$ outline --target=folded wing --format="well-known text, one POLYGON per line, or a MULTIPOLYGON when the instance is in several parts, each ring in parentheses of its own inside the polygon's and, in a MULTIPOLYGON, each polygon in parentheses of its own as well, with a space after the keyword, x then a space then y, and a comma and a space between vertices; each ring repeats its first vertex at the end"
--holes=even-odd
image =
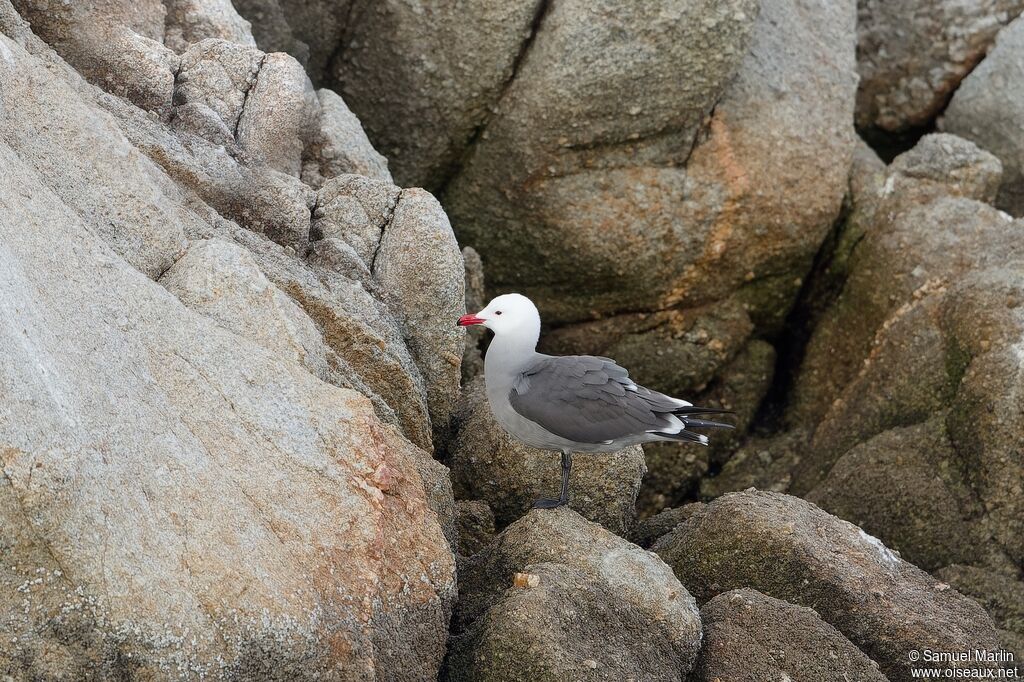
MULTIPOLYGON (((560 437, 579 443, 599 444, 648 433, 673 437, 685 431, 687 414, 721 413, 725 411, 692 407, 690 403, 639 386, 629 378, 627 371, 608 358, 592 356, 542 356, 519 375, 509 394, 510 403, 516 412, 560 437)), ((702 422, 699 426, 729 426, 712 422, 702 422)))

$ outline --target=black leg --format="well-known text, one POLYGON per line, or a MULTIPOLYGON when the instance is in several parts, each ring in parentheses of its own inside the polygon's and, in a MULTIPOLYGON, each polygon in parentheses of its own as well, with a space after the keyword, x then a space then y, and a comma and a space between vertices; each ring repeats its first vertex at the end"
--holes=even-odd
POLYGON ((567 504, 569 500, 568 492, 570 475, 572 466, 572 456, 571 452, 563 451, 561 456, 562 476, 560 498, 554 499, 543 498, 536 500, 533 506, 535 508, 547 509, 559 507, 567 504))

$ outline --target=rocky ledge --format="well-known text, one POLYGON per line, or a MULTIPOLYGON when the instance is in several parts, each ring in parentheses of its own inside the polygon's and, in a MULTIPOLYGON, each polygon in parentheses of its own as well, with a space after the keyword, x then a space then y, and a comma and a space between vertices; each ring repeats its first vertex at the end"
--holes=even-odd
POLYGON ((951 675, 996 674, 1024 662, 1024 242, 1022 173, 1024 1, 730 0, 440 2, 435 0, 107 0, 95 2, 0 1, 0 682, 31 680, 722 680, 912 680, 920 666, 951 675), (495 294, 515 290, 535 298, 545 321, 542 351, 611 355, 648 387, 735 412, 736 429, 707 448, 664 443, 576 460, 571 509, 530 510, 557 486, 557 456, 515 443, 492 419, 480 377, 486 339, 453 324, 495 294), (914 660, 929 651, 949 660, 914 660))

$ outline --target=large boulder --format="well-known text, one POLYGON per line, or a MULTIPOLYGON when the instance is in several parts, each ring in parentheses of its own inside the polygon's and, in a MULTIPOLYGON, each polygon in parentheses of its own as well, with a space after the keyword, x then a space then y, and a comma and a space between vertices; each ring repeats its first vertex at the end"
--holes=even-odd
MULTIPOLYGON (((355 2, 345 29, 348 39, 340 41, 333 61, 327 65, 327 83, 337 83, 346 100, 365 123, 372 141, 389 159, 399 184, 422 186, 432 190, 440 189, 458 166, 468 146, 477 139, 533 40, 534 25, 547 3, 535 0, 454 4, 436 0, 387 0, 374 2, 355 2)), ((301 18, 291 21, 303 34, 308 30, 301 18)))
POLYGON ((704 632, 704 641, 699 659, 690 678, 691 682, 714 682, 718 680, 769 682, 788 680, 795 682, 815 682, 841 679, 860 682, 882 682, 887 679, 879 670, 877 665, 833 627, 822 621, 814 610, 769 597, 753 589, 745 588, 722 593, 706 603, 701 610, 704 632))
POLYGON ((672 3, 672 7, 632 9, 558 3, 548 14, 496 114, 444 196, 460 237, 478 249, 498 290, 529 283, 523 291, 537 301, 548 322, 561 323, 629 310, 654 310, 668 306, 697 307, 746 288, 756 314, 785 310, 799 278, 840 207, 852 141, 854 6, 849 2, 810 6, 784 0, 762 3, 759 15, 753 3, 672 3), (658 81, 689 73, 685 91, 658 81), (566 44, 586 65, 564 60, 566 44), (631 53, 621 58, 609 41, 631 53), (825 29, 828 39, 811 39, 825 29), (629 25, 624 41, 617 31, 629 25), (647 49, 656 56, 637 59, 647 49), (710 122, 701 123, 714 105, 710 122))
MULTIPOLYGON (((478 377, 464 390, 455 422, 455 435, 449 448, 447 464, 450 468, 457 498, 484 500, 490 505, 499 526, 507 525, 526 513, 537 499, 556 497, 560 486, 561 472, 559 452, 532 448, 514 439, 495 420, 487 400, 483 377, 478 377)), ((616 453, 602 454, 579 454, 574 457, 570 487, 571 507, 586 517, 619 534, 625 534, 634 520, 636 498, 645 470, 643 447, 636 445, 616 453)))
POLYGON ((1024 53, 1024 19, 1016 19, 1000 32, 989 54, 960 85, 946 109, 941 122, 942 129, 973 141, 998 157, 1003 164, 1004 174, 997 205, 1017 216, 1024 215, 1024 145, 1019 132, 1024 123, 1024 53))
POLYGON ((455 592, 453 556, 429 503, 417 461, 429 457, 377 419, 364 396, 321 382, 298 363, 227 330, 213 318, 192 311, 113 252, 5 142, 0 149, 6 172, 0 185, 3 202, 3 306, 22 322, 0 328, 6 353, 0 372, 6 398, 0 411, 2 543, 6 549, 0 592, 4 646, 0 666, 24 677, 59 678, 185 675, 288 676, 294 679, 348 679, 386 670, 416 679, 433 679, 445 647, 445 629, 455 592))
MULTIPOLYGON (((407 325, 415 291, 388 297, 345 235, 370 233, 361 226, 336 223, 329 239, 312 227, 319 194, 298 177, 325 118, 306 125, 306 113, 317 110, 296 63, 257 52, 226 23, 206 22, 218 3, 172 3, 165 29, 163 8, 147 19, 147 3, 71 3, 37 18, 37 29, 63 50, 66 30, 82 30, 69 41, 95 40, 98 30, 138 20, 137 31, 173 31, 190 63, 178 99, 141 99, 118 83, 158 87, 136 68, 110 77, 65 52, 103 91, 88 82, 34 34, 6 0, 0 0, 0 204, 0 306, 15 323, 1 325, 0 400, 0 613, 0 677, 17 679, 198 678, 279 679, 437 679, 455 595, 455 510, 448 471, 432 458, 428 387, 438 380, 457 386, 462 338, 407 325), (455 363, 426 380, 416 360, 424 347, 449 348, 455 363)), ((394 236, 405 252, 388 249, 377 267, 416 268, 436 248, 435 287, 455 287, 451 301, 432 301, 448 317, 461 311, 463 264, 435 204, 431 210, 409 210, 394 236)), ((375 198, 371 188, 357 186, 351 193, 369 207, 375 198)), ((382 250, 383 228, 360 249, 382 250)), ((144 67, 127 51, 119 58, 144 67)), ((418 194, 414 209, 431 201, 418 194)))
MULTIPOLYGON (((694 514, 652 546, 702 603, 726 591, 749 587, 777 599, 813 609, 878 664, 890 680, 912 680, 909 650, 957 651, 998 648, 999 638, 990 617, 974 602, 900 558, 872 536, 802 500, 782 494, 752 491, 724 495, 694 514)), ((975 667, 978 663, 950 663, 952 667, 975 667)))
POLYGON ((507 528, 490 546, 466 562, 460 574, 460 600, 446 666, 448 680, 553 682, 557 680, 685 680, 700 647, 702 624, 693 598, 658 557, 631 544, 568 509, 534 511, 507 528))
POLYGON ((889 133, 927 127, 941 111, 961 82, 985 56, 1000 29, 1024 10, 1022 0, 984 0, 966 3, 958 0, 913 0, 898 2, 887 0, 858 0, 858 68, 861 78, 857 99, 857 126, 866 129, 877 129, 889 133))
POLYGON ((905 559, 926 570, 935 570, 951 563, 970 563, 984 556, 993 545, 992 536, 975 520, 983 514, 983 509, 960 473, 958 458, 950 443, 945 426, 947 414, 941 411, 927 421, 916 425, 890 429, 851 449, 836 462, 825 479, 807 495, 807 499, 831 513, 854 523, 873 535, 882 538, 905 559))

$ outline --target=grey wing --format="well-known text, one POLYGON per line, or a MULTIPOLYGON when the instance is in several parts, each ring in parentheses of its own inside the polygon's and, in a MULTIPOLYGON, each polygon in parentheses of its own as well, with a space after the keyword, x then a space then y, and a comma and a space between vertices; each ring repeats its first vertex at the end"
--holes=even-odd
POLYGON ((610 359, 592 356, 542 357, 520 374, 509 394, 510 403, 516 412, 562 438, 581 443, 605 443, 626 437, 665 429, 678 430, 679 421, 671 415, 671 411, 690 404, 636 385, 629 377, 627 371, 610 359))

